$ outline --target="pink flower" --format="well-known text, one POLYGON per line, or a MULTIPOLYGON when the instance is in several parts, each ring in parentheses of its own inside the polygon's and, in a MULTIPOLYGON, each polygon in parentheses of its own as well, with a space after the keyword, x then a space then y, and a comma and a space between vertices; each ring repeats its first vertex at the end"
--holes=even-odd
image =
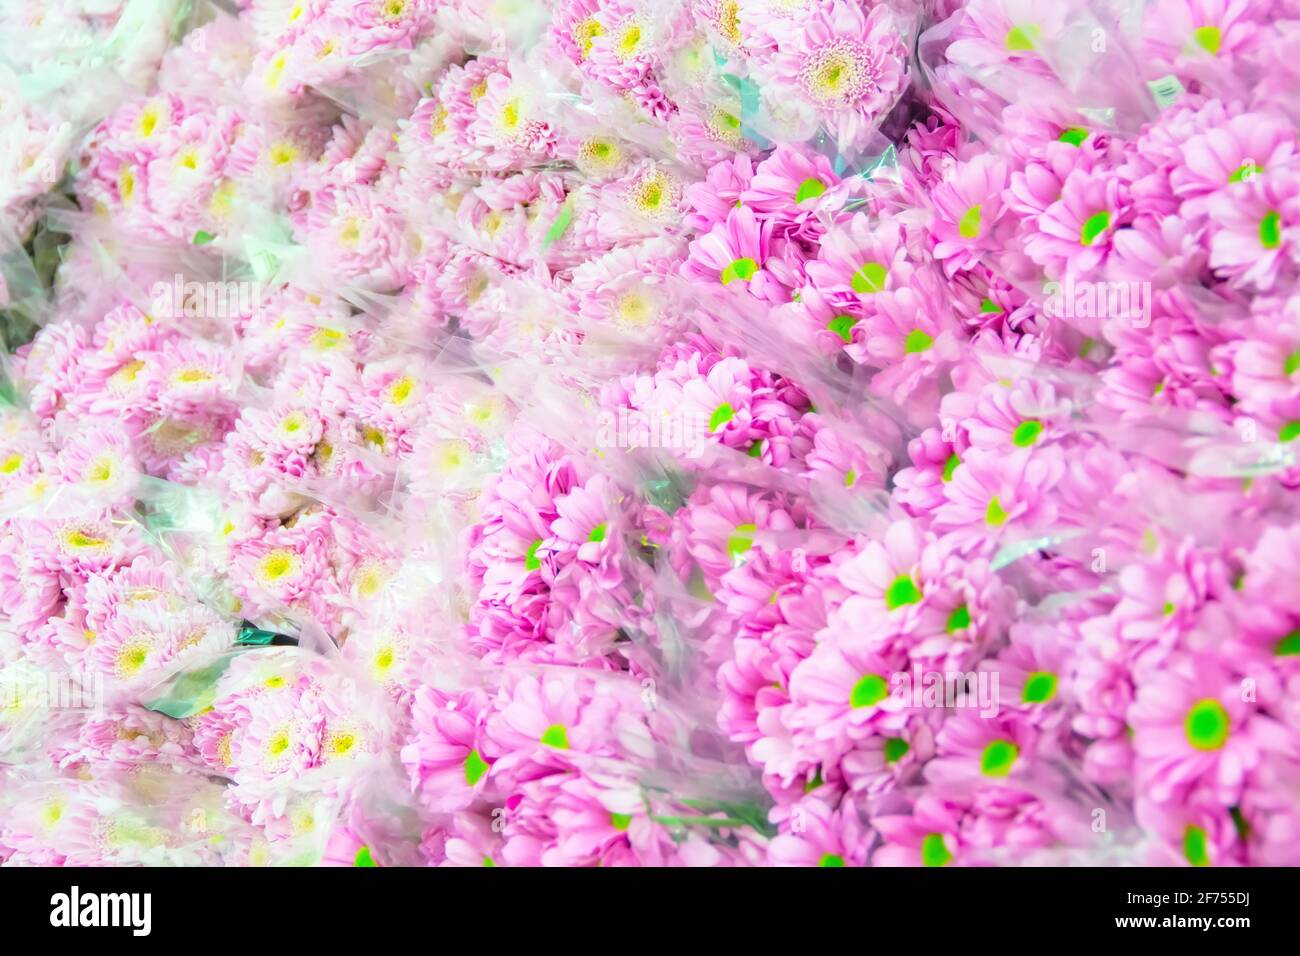
POLYGON ((1268 291, 1282 277, 1294 277, 1300 221, 1300 177, 1288 171, 1279 171, 1277 175, 1259 176, 1250 181, 1235 184, 1209 199, 1207 208, 1212 230, 1210 244, 1210 267, 1230 281, 1268 291))
POLYGON ((1247 699, 1240 681, 1234 681, 1219 662, 1205 656, 1177 663, 1151 677, 1139 689, 1129 717, 1134 732, 1133 743, 1137 756, 1135 771, 1139 790, 1157 803, 1184 799, 1192 790, 1202 787, 1225 805, 1235 804, 1248 777, 1271 750, 1292 750, 1296 746, 1292 733, 1264 714, 1247 699))
POLYGON ((759 223, 751 209, 743 205, 730 210, 725 222, 716 224, 707 235, 690 243, 689 255, 681 270, 684 277, 719 283, 723 286, 743 290, 753 297, 772 303, 786 301, 788 292, 778 279, 765 267, 769 258, 772 225, 768 222, 759 223))
POLYGON ((771 64, 777 76, 815 110, 833 132, 842 151, 862 149, 875 126, 902 89, 906 79, 906 49, 890 8, 879 5, 866 14, 856 3, 837 0, 815 10, 792 29, 777 36, 778 51, 771 64))
POLYGON ((866 865, 867 835, 852 801, 847 800, 834 810, 821 800, 809 798, 792 808, 790 821, 798 821, 797 827, 774 838, 769 846, 769 858, 775 866, 814 866, 837 867, 866 865))

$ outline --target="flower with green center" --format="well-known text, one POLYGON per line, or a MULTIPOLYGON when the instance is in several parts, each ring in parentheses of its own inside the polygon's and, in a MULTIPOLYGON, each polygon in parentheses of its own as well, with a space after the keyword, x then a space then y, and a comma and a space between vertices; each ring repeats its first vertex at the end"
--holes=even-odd
POLYGON ((1001 307, 989 297, 982 300, 979 310, 981 314, 998 314, 1003 311, 1001 307))
POLYGON ((708 424, 709 432, 717 432, 725 425, 731 421, 735 416, 734 410, 728 402, 724 402, 717 406, 711 415, 708 424))
POLYGON ((607 531, 607 523, 601 523, 592 529, 589 535, 588 541, 594 543, 604 542, 607 531))
POLYGON ((626 814, 611 812, 610 817, 611 825, 618 831, 624 832, 629 828, 632 818, 631 814, 626 814))
POLYGON ((977 204, 970 207, 958 222, 958 231, 961 238, 971 239, 978 238, 981 230, 982 208, 977 204))
POLYGON ((888 683, 885 678, 877 674, 865 674, 855 684, 850 693, 850 706, 855 709, 877 705, 889 696, 888 683))
POLYGON ((1286 635, 1278 641, 1274 649, 1275 656, 1295 656, 1300 655, 1300 630, 1295 630, 1286 635))
POLYGON ((796 204, 800 204, 809 199, 815 199, 825 193, 826 189, 826 185, 819 179, 814 177, 806 179, 800 184, 795 194, 795 200, 796 204))
POLYGON ((1222 30, 1216 26, 1202 26, 1193 30, 1193 39, 1196 44, 1212 56, 1216 56, 1220 50, 1222 39, 1222 30))
POLYGON ((1080 233, 1080 244, 1086 247, 1092 246, 1103 233, 1111 226, 1111 214, 1107 209, 1090 216, 1082 225, 1080 233))
POLYGON ((363 845, 357 851, 354 858, 354 866, 359 867, 378 867, 373 858, 370 849, 367 845, 363 845))
POLYGON ((1221 749, 1226 743, 1230 735, 1230 718, 1228 712, 1218 700, 1211 698, 1205 698, 1194 704, 1187 713, 1184 726, 1187 741, 1194 749, 1202 751, 1213 751, 1221 749))
POLYGON ((1004 46, 1007 51, 1016 52, 1026 52, 1034 50, 1037 42, 1041 40, 1041 27, 1033 23, 1013 25, 1006 35, 1004 41, 1004 46))
POLYGON ((821 867, 833 867, 840 868, 846 865, 844 859, 841 855, 828 853, 822 856, 818 865, 821 867))
POLYGON ((1284 424, 1279 431, 1279 441, 1282 443, 1288 443, 1300 436, 1300 420, 1293 420, 1284 424))
POLYGON ((1019 747, 1006 739, 997 739, 990 742, 982 752, 980 762, 980 772, 986 776, 995 777, 1005 777, 1009 775, 1019 756, 1019 747))
POLYGON ((922 840, 920 849, 922 864, 927 867, 943 867, 953 860, 953 854, 948 848, 942 834, 936 832, 927 834, 922 840))
POLYGON ((923 596, 921 591, 913 581, 909 575, 898 575, 885 591, 885 602, 888 609, 893 610, 899 607, 920 602, 923 596))
POLYGON ((947 620, 945 628, 945 632, 950 634, 968 628, 971 623, 971 619, 968 607, 964 604, 955 608, 950 614, 947 620))
POLYGON ((883 748, 883 755, 886 762, 892 764, 902 759, 910 751, 910 746, 908 742, 902 738, 886 738, 883 748))
POLYGON ((913 329, 906 337, 904 344, 904 350, 905 354, 913 354, 923 352, 932 347, 934 343, 933 337, 921 329, 913 329))
POLYGON ((874 262, 867 262, 860 266, 853 274, 850 281, 851 287, 854 291, 860 294, 873 294, 882 291, 885 287, 888 276, 888 271, 884 265, 874 262))
POLYGON ((750 444, 749 448, 746 451, 746 455, 751 458, 760 458, 762 454, 763 446, 762 440, 756 440, 750 444))
POLYGON ((824 784, 820 766, 818 766, 815 772, 814 777, 806 782, 804 786, 804 794, 812 792, 824 784))
POLYGON ((727 538, 727 552, 734 562, 751 549, 753 545, 753 536, 757 529, 755 524, 747 523, 736 526, 734 533, 727 538))
POLYGON ((1012 433, 1012 442, 1016 447, 1025 448, 1033 446, 1045 428, 1039 420, 1029 419, 1020 423, 1012 433))
POLYGON ((526 570, 530 571, 537 570, 541 567, 541 561, 537 555, 537 551, 543 543, 542 539, 536 539, 530 545, 525 554, 524 566, 526 570))
POLYGON ((1055 697, 1057 691, 1058 677, 1056 673, 1045 671, 1035 671, 1027 675, 1022 693, 1022 702, 1029 704, 1047 703, 1055 697))
POLYGON ((836 334, 847 344, 852 343, 852 331, 856 324, 856 319, 850 315, 842 314, 834 317, 827 323, 827 329, 836 334))
POLYGON ((1229 178, 1229 183, 1235 183, 1247 181, 1264 172, 1263 167, 1258 166, 1252 161, 1247 161, 1231 174, 1229 178))
POLYGON ((1294 375, 1298 371, 1300 371, 1300 349, 1289 354, 1285 360, 1283 367, 1284 373, 1288 376, 1294 375))
POLYGON ((757 262, 753 258, 743 257, 734 260, 721 270, 720 276, 721 282, 724 286, 736 280, 747 282, 752 279, 757 272, 759 267, 757 262))
POLYGON ((538 741, 543 745, 557 749, 568 750, 570 746, 567 734, 567 728, 562 724, 554 724, 545 729, 538 741))
POLYGON ((986 524, 990 527, 999 527, 1005 524, 1009 516, 999 500, 998 496, 994 496, 989 502, 986 509, 985 520, 986 524))
POLYGON ((1089 131, 1085 128, 1081 127, 1071 127, 1064 130, 1058 138, 1060 142, 1079 147, 1086 141, 1089 135, 1089 131))
POLYGON ((1198 867, 1210 866, 1211 862, 1208 852, 1208 842, 1206 830, 1193 824, 1188 824, 1184 832, 1183 845, 1184 856, 1190 865, 1198 867))
POLYGON ((474 787, 488 770, 489 766, 483 759, 476 749, 471 749, 464 762, 464 776, 467 786, 474 787))
POLYGON ((942 475, 942 479, 945 483, 951 481, 957 467, 961 465, 961 460, 958 454, 954 452, 949 456, 944 465, 942 475))
POLYGON ((1266 249, 1277 249, 1281 242, 1281 227, 1280 214, 1276 211, 1270 211, 1260 221, 1258 232, 1261 245, 1266 249))

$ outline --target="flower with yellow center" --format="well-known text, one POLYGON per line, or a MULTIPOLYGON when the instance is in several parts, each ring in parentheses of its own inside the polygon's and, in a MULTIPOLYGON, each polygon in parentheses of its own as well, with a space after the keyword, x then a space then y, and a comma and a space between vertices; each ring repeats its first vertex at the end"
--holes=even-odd
POLYGON ((489 429, 499 424, 505 414, 505 403, 500 397, 495 395, 469 401, 465 407, 465 416, 468 422, 480 429, 489 429))
POLYGON ((265 586, 277 586, 293 579, 301 572, 301 560, 297 554, 290 549, 280 548, 269 552, 257 563, 255 573, 258 580, 265 586))
POLYGON ((222 180, 213 192, 208 207, 213 215, 220 218, 228 216, 233 208, 233 204, 237 190, 236 184, 229 180, 222 180))
POLYGON ((466 294, 467 302, 472 305, 478 302, 489 287, 490 283, 489 277, 481 270, 475 269, 466 282, 466 294))
POLYGON ((39 815, 40 825, 47 830, 52 829, 62 820, 65 812, 65 804, 57 798, 42 806, 39 815))
POLYGON ((306 414, 300 410, 292 410, 281 419, 278 428, 281 434, 288 438, 293 439, 299 438, 309 427, 310 422, 306 414))
POLYGON ((461 471, 472 461, 473 453, 468 443, 458 439, 445 439, 435 443, 432 450, 431 461, 432 470, 436 473, 442 475, 450 475, 461 471))
POLYGON ((446 132, 448 125, 449 112, 440 102, 432 112, 432 117, 430 123, 430 129, 431 135, 435 138, 446 132))
POLYGON ((619 324, 631 328, 644 328, 657 316, 658 307, 649 294, 640 289, 630 289, 618 297, 614 305, 614 313, 619 324))
POLYGON ((377 643, 371 655, 369 668, 372 675, 377 682, 384 683, 388 681, 394 673, 395 666, 399 664, 403 657, 402 648, 398 639, 391 635, 384 635, 377 643))
POLYGON ((297 149, 293 144, 286 142, 280 142, 272 145, 267 154, 272 165, 278 167, 289 165, 297 159, 299 154, 297 149))
POLYGON ((0 460, 0 474, 12 474, 18 471, 22 466, 24 459, 21 454, 13 453, 0 460))
POLYGON ((571 34, 574 44, 579 49, 581 58, 586 59, 590 54, 594 39, 605 32, 604 27, 594 15, 586 18, 575 25, 572 30, 571 34))
POLYGON ((653 169, 635 179, 627 194, 629 203, 636 212, 649 219, 662 221, 675 218, 681 195, 681 185, 675 177, 660 169, 653 169))
POLYGON ((613 37, 612 46, 616 56, 621 60, 629 60, 644 52, 650 41, 650 31, 647 25, 636 19, 632 19, 622 25, 613 37))
POLYGON ((615 141, 602 138, 594 138, 581 143, 576 158, 576 164, 580 170, 589 174, 606 174, 618 169, 624 161, 624 152, 615 141))
POLYGON ((721 36, 732 44, 739 44, 741 40, 739 20, 739 5, 738 0, 724 0, 718 7, 716 25, 721 36))
POLYGON ((386 396, 388 403, 400 406, 406 404, 412 396, 416 387, 416 383, 410 376, 402 376, 389 385, 386 391, 386 396))
POLYGON ((291 757, 294 740, 293 727, 286 721, 276 728, 269 736, 265 745, 264 762, 268 769, 275 769, 285 763, 291 757))
POLYGON ((154 643, 142 635, 135 635, 123 642, 114 658, 114 673, 120 679, 129 679, 135 677, 145 668, 154 649, 154 643))
POLYGON ((875 66, 869 50, 856 40, 840 37, 829 42, 804 58, 800 76, 804 88, 814 101, 826 108, 837 109, 850 108, 875 89, 875 66))
POLYGON ((231 766, 233 758, 232 751, 232 745, 234 733, 233 729, 224 733, 218 741, 216 748, 217 757, 222 766, 227 767, 231 766))
POLYGON ((714 110, 707 124, 710 133, 719 141, 729 146, 738 147, 743 144, 744 140, 741 130, 741 120, 733 113, 719 107, 714 110))
POLYGON ((367 600, 374 598, 384 587, 391 577, 391 573, 387 567, 378 561, 366 561, 359 566, 354 579, 354 586, 358 596, 367 600))
POLYGON ((361 236, 361 223, 356 217, 350 217, 341 224, 338 234, 338 241, 342 246, 350 248, 355 246, 359 243, 361 236))
POLYGON ((359 727, 348 723, 341 726, 327 730, 323 744, 323 755, 326 760, 341 759, 352 757, 363 751, 364 738, 359 727))
POLYGON ((335 349, 347 342, 348 336, 346 332, 328 327, 322 327, 315 330, 310 337, 310 343, 316 351, 325 351, 335 349))
POLYGON ((133 171, 131 165, 124 165, 119 172, 118 181, 118 190, 119 196, 123 205, 129 205, 132 201, 134 195, 136 184, 136 179, 133 171))
POLYGON ((117 458, 108 453, 103 453, 94 458, 87 466, 84 479, 87 483, 105 485, 111 483, 116 475, 117 458))
POLYGON ((141 137, 147 139, 152 137, 157 130, 162 117, 162 112, 158 104, 150 102, 142 111, 138 120, 138 131, 141 137))
POLYGON ((516 135, 523 121, 523 108, 520 98, 516 96, 508 100, 502 105, 498 119, 498 126, 507 138, 516 135))
POLYGON ((112 541, 103 530, 89 525, 75 523, 66 526, 60 530, 58 537, 64 551, 74 554, 89 554, 105 552, 111 547, 112 541))
POLYGON ((264 82, 269 89, 276 89, 280 84, 283 72, 287 64, 288 52, 282 51, 271 58, 264 75, 264 82))
POLYGON ((182 386, 203 384, 215 380, 216 376, 206 369, 195 366, 178 369, 171 377, 171 383, 182 386))

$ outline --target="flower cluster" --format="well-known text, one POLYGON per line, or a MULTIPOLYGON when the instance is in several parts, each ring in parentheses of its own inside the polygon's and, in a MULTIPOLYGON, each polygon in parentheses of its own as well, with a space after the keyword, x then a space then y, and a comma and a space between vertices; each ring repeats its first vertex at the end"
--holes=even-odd
POLYGON ((0 14, 29 41, 0 55, 0 582, 0 863, 242 865, 1300 865, 1300 596, 1291 559, 1300 560, 1300 11, 1292 0, 1094 4, 1076 0, 240 0, 232 5, 41 0, 34 15, 0 14), (103 87, 96 96, 66 78, 73 64, 103 87))

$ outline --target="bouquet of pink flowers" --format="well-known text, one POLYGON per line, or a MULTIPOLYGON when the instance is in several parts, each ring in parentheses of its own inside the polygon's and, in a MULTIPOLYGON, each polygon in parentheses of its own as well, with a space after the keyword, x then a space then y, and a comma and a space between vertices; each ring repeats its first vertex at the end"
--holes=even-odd
POLYGON ((679 865, 1293 865, 1300 855, 1300 412, 1300 3, 1288 0, 316 0, 39 0, 0 12, 0 863, 12 864, 679 865))

